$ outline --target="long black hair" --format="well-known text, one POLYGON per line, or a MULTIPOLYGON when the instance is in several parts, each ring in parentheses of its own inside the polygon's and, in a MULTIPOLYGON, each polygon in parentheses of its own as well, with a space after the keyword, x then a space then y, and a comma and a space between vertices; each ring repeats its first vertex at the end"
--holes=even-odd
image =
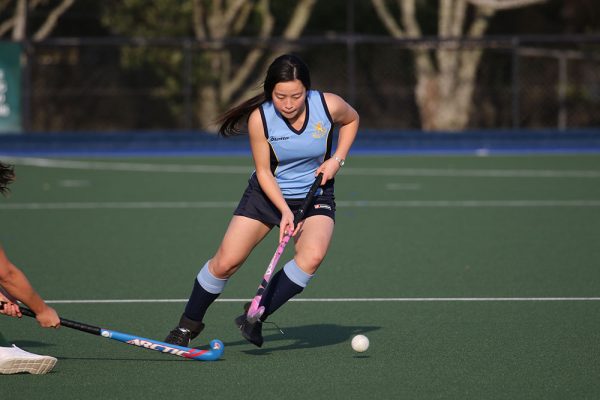
POLYGON ((15 177, 14 168, 10 165, 5 164, 0 161, 0 194, 5 194, 9 191, 8 184, 14 181, 15 177))
POLYGON ((242 133, 242 127, 246 122, 251 112, 266 101, 271 101, 274 88, 277 83, 292 81, 297 79, 301 81, 308 91, 311 86, 310 73, 308 67, 298 56, 290 54, 285 54, 278 57, 272 62, 267 71, 263 86, 263 92, 230 109, 218 118, 217 122, 220 126, 218 133, 224 137, 238 135, 242 133))

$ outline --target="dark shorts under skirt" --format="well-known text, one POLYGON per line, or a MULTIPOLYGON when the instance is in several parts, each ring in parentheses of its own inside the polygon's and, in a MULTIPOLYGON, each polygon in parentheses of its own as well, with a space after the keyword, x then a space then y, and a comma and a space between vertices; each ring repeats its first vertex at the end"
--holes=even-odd
MULTIPOLYGON (((269 225, 278 226, 281 220, 281 214, 277 208, 268 198, 259 185, 255 175, 253 175, 237 207, 234 212, 234 215, 238 215, 261 221, 269 225)), ((315 196, 314 200, 307 210, 303 219, 316 215, 324 215, 330 217, 335 221, 335 202, 333 192, 333 186, 329 190, 325 190, 323 194, 315 196)), ((285 199, 293 213, 297 212, 303 204, 304 199, 285 199)))

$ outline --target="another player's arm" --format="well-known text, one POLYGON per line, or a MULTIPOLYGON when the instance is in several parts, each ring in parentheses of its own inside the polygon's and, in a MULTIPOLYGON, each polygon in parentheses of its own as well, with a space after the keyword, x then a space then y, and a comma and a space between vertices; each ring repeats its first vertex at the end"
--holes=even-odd
MULTIPOLYGON (((10 262, 2 248, 0 248, 0 286, 6 291, 8 295, 20 301, 29 307, 36 314, 36 318, 42 327, 56 327, 60 325, 60 320, 55 310, 47 305, 31 285, 24 273, 10 262)), ((12 316, 21 317, 22 315, 18 307, 13 303, 9 303, 9 305, 4 307, 2 313, 12 316)))
POLYGON ((340 125, 338 139, 335 152, 330 159, 326 161, 317 169, 316 173, 323 173, 323 184, 335 176, 341 167, 339 161, 336 160, 336 157, 341 160, 345 160, 348 154, 357 134, 359 125, 359 116, 355 109, 351 106, 343 99, 337 95, 330 93, 324 93, 324 96, 326 104, 334 123, 340 125))
POLYGON ((264 134, 264 128, 260 113, 257 108, 251 114, 249 118, 248 125, 251 149, 254 161, 257 177, 261 188, 282 214, 280 229, 279 241, 281 241, 287 229, 294 229, 293 221, 294 217, 284 198, 277 182, 271 170, 270 161, 270 146, 264 134))

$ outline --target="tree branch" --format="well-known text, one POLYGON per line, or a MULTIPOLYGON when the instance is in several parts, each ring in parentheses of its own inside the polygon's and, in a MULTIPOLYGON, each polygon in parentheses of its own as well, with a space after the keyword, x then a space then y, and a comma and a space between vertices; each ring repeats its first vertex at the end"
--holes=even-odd
POLYGON ((46 0, 31 0, 28 2, 28 6, 29 10, 33 10, 41 4, 41 3, 46 0))
POLYGON ((284 32, 283 35, 286 39, 293 39, 298 38, 306 25, 311 14, 316 0, 301 0, 297 5, 292 16, 289 21, 289 23, 284 32))
POLYGON ((27 12, 27 0, 18 0, 15 10, 14 23, 12 35, 12 39, 15 41, 20 41, 25 39, 26 34, 27 12))
POLYGON ((405 34, 401 27, 397 24, 394 18, 391 14, 384 0, 371 0, 377 14, 380 19, 383 23, 386 28, 391 35, 396 38, 401 38, 405 37, 405 34))
POLYGON ((252 2, 244 2, 244 4, 240 11, 236 17, 234 22, 233 22, 231 30, 233 34, 239 34, 247 23, 248 19, 253 8, 252 2))
POLYGON ((451 35, 451 31, 452 9, 452 0, 441 0, 439 6, 438 29, 438 36, 443 38, 447 37, 451 35))
POLYGON ((33 35, 33 40, 37 41, 45 39, 55 27, 59 18, 72 6, 75 0, 64 0, 55 8, 54 8, 38 31, 33 35))
POLYGON ((207 37, 207 33, 205 19, 205 11, 203 3, 203 0, 193 0, 193 27, 196 40, 205 40, 207 37))
MULTIPOLYGON (((264 54, 264 50, 256 45, 248 54, 245 58, 241 66, 237 69, 237 73, 232 78, 227 80, 223 80, 221 91, 221 98, 225 103, 229 102, 232 97, 234 92, 240 88, 254 70, 261 57, 264 54)), ((267 38, 271 36, 275 22, 270 10, 270 5, 269 0, 260 0, 257 6, 257 10, 261 16, 262 23, 259 35, 262 38, 267 38)))
POLYGON ((482 37, 486 30, 489 24, 489 19, 495 14, 496 10, 492 8, 486 7, 477 7, 476 15, 467 33, 467 37, 476 38, 482 37))
POLYGON ((402 17, 403 23, 407 33, 408 37, 415 38, 421 37, 422 35, 416 16, 416 9, 415 0, 397 0, 401 8, 402 12, 402 17))
POLYGON ((7 32, 13 29, 13 28, 15 24, 15 18, 10 18, 0 24, 0 37, 1 37, 7 32))
POLYGON ((450 31, 450 35, 454 37, 458 37, 462 35, 466 12, 467 8, 467 4, 465 0, 457 0, 455 4, 454 11, 454 18, 455 22, 450 31))
MULTIPOLYGON (((288 39, 294 39, 300 36, 310 16, 316 1, 314 0, 300 0, 297 4, 295 9, 289 21, 288 25, 284 31, 283 36, 288 39)), ((264 49, 257 47, 251 51, 247 58, 248 63, 253 65, 252 69, 255 69, 256 65, 264 55, 265 51, 264 49)), ((266 70, 273 58, 283 52, 287 52, 287 49, 283 47, 279 47, 272 51, 262 67, 262 70, 266 70)), ((240 97, 247 97, 250 93, 255 91, 255 88, 251 88, 245 91, 240 97)), ((268 34, 264 30, 261 34, 261 37, 268 37, 271 35, 272 25, 268 34)), ((248 72, 252 71, 248 68, 248 72)), ((269 22, 274 24, 274 21, 269 22)), ((244 78, 247 79, 248 75, 244 78)), ((269 13, 270 18, 272 18, 269 13)))
POLYGON ((229 31, 233 23, 243 7, 246 2, 245 0, 235 0, 233 3, 229 4, 225 11, 223 22, 226 26, 228 31, 229 31))
POLYGON ((538 3, 542 3, 548 0, 466 0, 475 6, 480 7, 486 7, 491 8, 495 10, 501 10, 517 8, 529 6, 538 3))

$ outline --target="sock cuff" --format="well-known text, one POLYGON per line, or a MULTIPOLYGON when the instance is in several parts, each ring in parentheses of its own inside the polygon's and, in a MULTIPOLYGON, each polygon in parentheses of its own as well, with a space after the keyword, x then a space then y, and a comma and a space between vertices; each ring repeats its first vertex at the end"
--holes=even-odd
POLYGON ((297 264, 293 258, 292 260, 285 264, 283 270, 287 277, 293 282, 300 287, 305 288, 314 275, 308 274, 301 269, 297 264))
POLYGON ((201 285, 203 289, 212 294, 221 294, 227 282, 227 279, 220 279, 211 274, 208 267, 208 263, 207 261, 200 271, 197 276, 197 282, 201 285))

